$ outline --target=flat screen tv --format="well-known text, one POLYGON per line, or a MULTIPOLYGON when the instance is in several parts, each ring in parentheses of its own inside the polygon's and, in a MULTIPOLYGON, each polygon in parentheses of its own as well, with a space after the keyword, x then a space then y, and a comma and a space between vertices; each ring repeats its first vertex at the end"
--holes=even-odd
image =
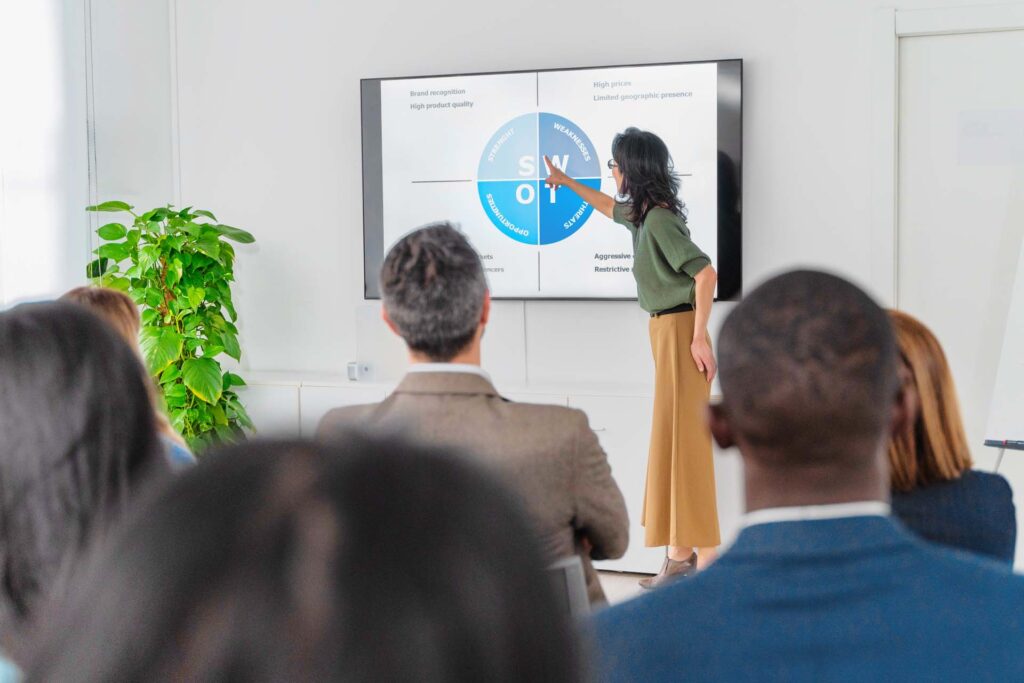
POLYGON ((735 299, 741 293, 742 99, 742 60, 678 63, 361 80, 364 249, 364 292, 367 299, 379 298, 378 273, 386 250, 406 233, 428 222, 454 221, 480 253, 494 299, 635 299, 630 233, 564 187, 555 191, 545 186, 545 154, 571 176, 612 196, 617 192, 608 165, 613 137, 630 126, 652 131, 665 141, 673 158, 692 238, 711 258, 719 274, 718 299, 735 299))

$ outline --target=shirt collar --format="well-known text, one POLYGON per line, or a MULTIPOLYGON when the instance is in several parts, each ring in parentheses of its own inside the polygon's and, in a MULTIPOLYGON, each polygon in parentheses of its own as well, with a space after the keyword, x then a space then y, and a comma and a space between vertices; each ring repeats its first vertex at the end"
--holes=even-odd
POLYGON ((490 375, 478 365, 459 363, 427 362, 425 363, 414 363, 410 365, 407 371, 409 373, 465 373, 478 375, 491 383, 490 375))
POLYGON ((888 517, 891 513, 891 507, 889 503, 878 501, 857 501, 845 503, 805 506, 768 508, 746 513, 740 520, 741 528, 748 528, 752 526, 782 522, 792 522, 875 516, 882 517, 888 517))

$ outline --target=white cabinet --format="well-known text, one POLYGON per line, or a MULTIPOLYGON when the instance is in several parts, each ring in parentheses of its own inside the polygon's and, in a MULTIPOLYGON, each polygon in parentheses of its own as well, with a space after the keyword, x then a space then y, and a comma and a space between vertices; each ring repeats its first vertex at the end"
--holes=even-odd
POLYGON ((594 563, 598 569, 634 572, 658 572, 664 557, 664 549, 660 547, 648 548, 644 546, 644 530, 640 523, 643 501, 653 400, 648 396, 569 396, 570 405, 587 413, 590 422, 608 456, 613 475, 625 498, 630 524, 630 538, 628 550, 622 558, 594 563))
POLYGON ((294 438, 299 436, 299 412, 300 408, 299 397, 300 388, 298 382, 290 384, 261 384, 253 383, 236 389, 240 399, 254 423, 259 437, 271 437, 294 438))
POLYGON ((353 383, 346 385, 324 386, 302 385, 300 391, 300 429, 303 437, 311 438, 315 435, 316 429, 322 417, 331 409, 345 406, 379 402, 384 400, 390 392, 390 387, 383 385, 362 385, 353 383))
POLYGON ((569 397, 563 394, 543 393, 533 393, 521 391, 514 391, 512 392, 500 392, 502 396, 512 401, 526 403, 558 405, 564 407, 568 406, 569 397))

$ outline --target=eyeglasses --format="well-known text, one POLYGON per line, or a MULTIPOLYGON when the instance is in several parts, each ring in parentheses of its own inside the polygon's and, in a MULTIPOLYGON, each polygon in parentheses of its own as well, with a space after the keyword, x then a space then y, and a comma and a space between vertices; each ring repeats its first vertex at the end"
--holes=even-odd
POLYGON ((608 169, 613 169, 618 167, 618 164, 613 160, 615 159, 608 159, 607 164, 608 169))

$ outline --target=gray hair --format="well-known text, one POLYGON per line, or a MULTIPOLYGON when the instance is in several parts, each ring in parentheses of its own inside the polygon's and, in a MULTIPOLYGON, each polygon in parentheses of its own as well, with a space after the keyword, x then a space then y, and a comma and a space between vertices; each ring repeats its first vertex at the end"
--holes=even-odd
POLYGON ((487 286, 480 258, 464 236, 450 222, 439 222, 419 228, 399 240, 389 251, 382 266, 380 280, 384 308, 398 332, 412 350, 426 355, 433 361, 448 362, 472 341, 481 317, 487 286))

